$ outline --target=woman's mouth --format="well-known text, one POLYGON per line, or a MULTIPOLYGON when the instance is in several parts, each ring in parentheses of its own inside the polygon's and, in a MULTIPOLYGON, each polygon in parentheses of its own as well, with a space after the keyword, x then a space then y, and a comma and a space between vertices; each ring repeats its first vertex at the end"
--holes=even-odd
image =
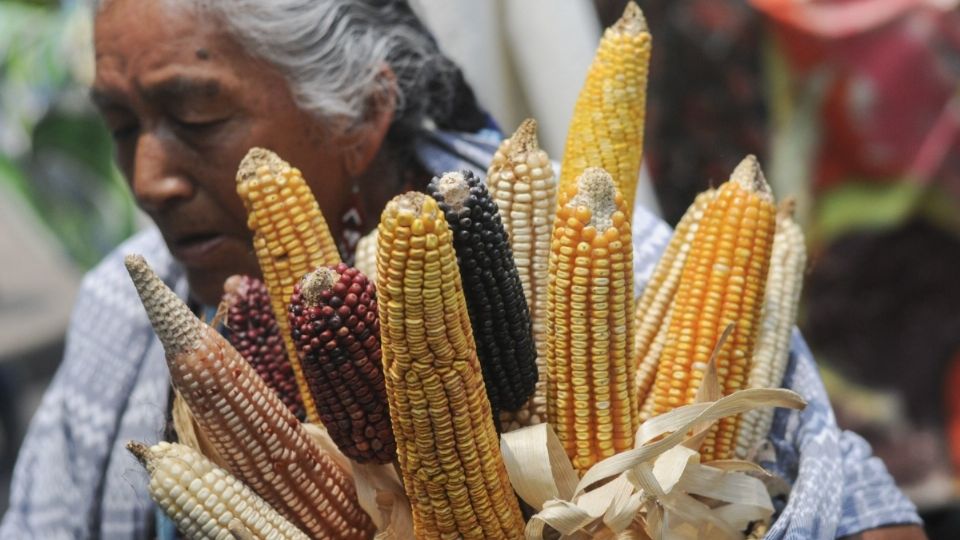
POLYGON ((187 266, 196 267, 212 266, 220 262, 219 252, 226 240, 225 235, 214 233, 202 233, 183 236, 172 243, 171 250, 175 258, 187 266))

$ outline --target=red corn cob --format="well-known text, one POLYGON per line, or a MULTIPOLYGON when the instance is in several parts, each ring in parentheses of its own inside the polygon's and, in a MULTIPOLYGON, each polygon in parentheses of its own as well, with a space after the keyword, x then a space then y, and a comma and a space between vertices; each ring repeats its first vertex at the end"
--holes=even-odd
POLYGON ((396 458, 396 446, 391 426, 383 375, 375 287, 365 276, 356 269, 341 263, 336 266, 319 268, 305 276, 295 287, 289 308, 290 327, 307 382, 321 418, 333 440, 344 454, 358 462, 390 463, 396 458))
POLYGON ((273 313, 267 288, 261 280, 248 276, 235 275, 228 278, 224 285, 223 302, 226 308, 226 335, 231 344, 254 368, 257 373, 277 394, 294 415, 302 421, 305 417, 305 410, 298 389, 295 377, 286 352, 277 322, 273 313))

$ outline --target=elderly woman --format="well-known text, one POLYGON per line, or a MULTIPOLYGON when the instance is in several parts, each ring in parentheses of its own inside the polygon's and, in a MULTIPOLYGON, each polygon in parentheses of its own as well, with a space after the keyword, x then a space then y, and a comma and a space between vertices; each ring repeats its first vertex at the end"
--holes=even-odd
MULTIPOLYGON (((177 1, 109 0, 98 6, 95 25, 96 75, 92 95, 115 139, 117 159, 137 201, 157 225, 129 240, 85 278, 69 332, 66 356, 30 428, 15 471, 10 508, 0 528, 1 538, 148 538, 161 529, 145 487, 147 478, 122 447, 129 439, 155 441, 164 435, 170 400, 169 380, 161 349, 122 266, 123 253, 143 253, 162 277, 200 312, 217 304, 227 275, 258 272, 243 207, 233 187, 236 167, 250 146, 267 146, 303 171, 345 253, 360 235, 373 227, 376 215, 392 195, 422 186, 429 177, 449 169, 470 168, 482 174, 498 141, 455 65, 445 58, 406 4, 399 0, 183 0, 177 1)), ((795 483, 792 497, 772 531, 772 536, 833 538, 889 524, 916 524, 919 518, 861 439, 837 429, 811 359, 798 336, 786 382, 812 403, 804 413, 783 411, 777 417, 766 454, 772 470, 795 483)), ((635 209, 637 276, 647 276, 669 236, 669 230, 642 208, 635 209)), ((902 538, 923 537, 917 527, 885 529, 902 538)))

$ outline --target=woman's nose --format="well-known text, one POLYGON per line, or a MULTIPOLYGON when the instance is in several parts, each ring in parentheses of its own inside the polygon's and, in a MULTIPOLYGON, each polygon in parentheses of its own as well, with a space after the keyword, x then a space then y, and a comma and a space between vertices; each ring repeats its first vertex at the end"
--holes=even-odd
POLYGON ((138 203, 148 213, 161 211, 173 204, 191 198, 194 193, 194 187, 179 165, 182 161, 177 159, 177 153, 173 147, 173 143, 151 132, 140 135, 135 153, 131 188, 138 203))

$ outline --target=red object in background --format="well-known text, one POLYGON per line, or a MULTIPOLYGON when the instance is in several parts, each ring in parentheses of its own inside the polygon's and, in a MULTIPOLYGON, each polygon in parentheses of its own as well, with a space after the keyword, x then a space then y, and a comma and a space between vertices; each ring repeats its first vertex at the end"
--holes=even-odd
POLYGON ((822 0, 818 1, 776 0, 751 0, 752 4, 774 20, 772 29, 798 81, 816 72, 828 71, 830 79, 820 111, 823 137, 816 163, 815 189, 823 190, 848 180, 897 180, 908 177, 918 182, 943 184, 960 199, 960 176, 951 168, 960 153, 960 132, 958 86, 960 79, 960 12, 940 9, 928 0, 822 0))
POLYGON ((950 363, 945 383, 944 394, 946 398, 946 414, 947 436, 951 460, 955 477, 960 477, 960 353, 958 353, 950 363))

